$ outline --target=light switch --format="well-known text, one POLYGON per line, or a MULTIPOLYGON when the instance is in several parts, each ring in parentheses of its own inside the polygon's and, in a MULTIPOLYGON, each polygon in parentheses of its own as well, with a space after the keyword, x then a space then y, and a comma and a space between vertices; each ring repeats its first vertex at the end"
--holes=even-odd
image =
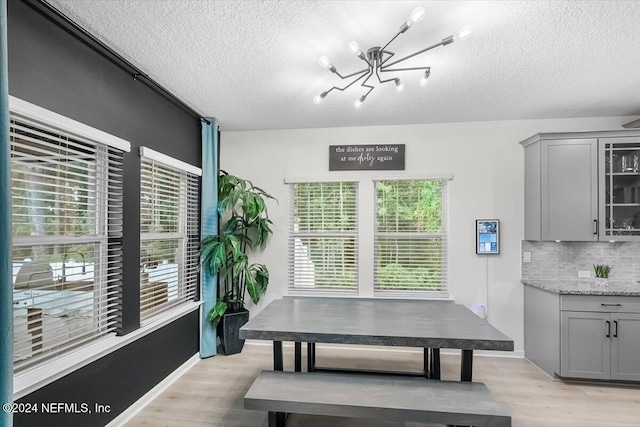
POLYGON ((526 263, 530 263, 531 261, 531 252, 523 252, 523 262, 526 263))

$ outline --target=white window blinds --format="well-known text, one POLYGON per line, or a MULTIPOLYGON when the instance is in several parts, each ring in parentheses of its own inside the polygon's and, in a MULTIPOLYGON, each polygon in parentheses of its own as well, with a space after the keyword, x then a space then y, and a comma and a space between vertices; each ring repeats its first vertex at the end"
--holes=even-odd
MULTIPOLYGON (((112 136, 119 144, 109 145, 63 129, 74 126, 75 121, 65 118, 56 124, 58 115, 12 98, 10 127, 13 257, 14 370, 19 371, 111 333, 116 330, 118 289, 121 285, 122 191, 122 149, 129 144, 112 136), (31 109, 40 115, 38 120, 29 120, 31 109), (12 109, 18 104, 18 114, 12 109)), ((109 139, 108 135, 95 130, 100 139, 109 139)), ((84 131, 90 128, 77 124, 84 131)))
POLYGON ((313 182, 311 183, 290 183, 289 284, 290 289, 300 291, 314 291, 318 290, 333 291, 357 292, 358 250, 358 237, 357 182, 313 182))
POLYGON ((447 179, 442 179, 414 180, 381 180, 376 182, 376 206, 374 288, 376 293, 430 292, 438 296, 447 296, 447 249, 448 245, 447 226, 447 179))
POLYGON ((140 300, 141 322, 179 305, 196 299, 199 276, 199 177, 201 173, 199 169, 144 147, 141 150, 141 207, 140 300))

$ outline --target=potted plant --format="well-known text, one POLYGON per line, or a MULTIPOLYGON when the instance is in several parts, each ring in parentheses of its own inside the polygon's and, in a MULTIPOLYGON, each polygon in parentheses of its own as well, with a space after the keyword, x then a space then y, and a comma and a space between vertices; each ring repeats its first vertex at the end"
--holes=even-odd
POLYGON ((245 295, 249 295, 254 304, 257 304, 266 291, 269 281, 269 272, 265 264, 249 264, 249 254, 257 247, 264 248, 267 240, 272 231, 266 204, 267 199, 275 199, 259 187, 254 186, 250 181, 242 179, 221 170, 218 182, 218 198, 219 234, 206 236, 201 243, 201 259, 212 275, 218 275, 218 301, 208 314, 208 318, 213 327, 217 327, 223 351, 226 355, 240 353, 244 344, 244 340, 239 339, 239 328, 248 321, 249 313, 245 306, 245 295))
POLYGON ((595 273, 595 286, 608 286, 608 280, 609 274, 611 270, 611 267, 607 265, 593 265, 595 273))

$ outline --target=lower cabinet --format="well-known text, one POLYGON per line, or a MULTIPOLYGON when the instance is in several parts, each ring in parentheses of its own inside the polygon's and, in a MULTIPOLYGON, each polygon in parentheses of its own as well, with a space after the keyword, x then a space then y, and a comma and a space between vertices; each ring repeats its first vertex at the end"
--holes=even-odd
MULTIPOLYGON (((563 311, 561 313, 561 350, 560 373, 562 377, 640 381, 640 313, 620 313, 576 311, 563 311)), ((602 308, 607 304, 600 304, 602 308)))
POLYGON ((611 350, 611 379, 640 381, 640 314, 617 314, 612 316, 612 324, 613 330, 611 350))
POLYGON ((584 312, 562 311, 561 316, 561 376, 566 377, 605 379, 611 379, 611 365, 610 314, 584 312))

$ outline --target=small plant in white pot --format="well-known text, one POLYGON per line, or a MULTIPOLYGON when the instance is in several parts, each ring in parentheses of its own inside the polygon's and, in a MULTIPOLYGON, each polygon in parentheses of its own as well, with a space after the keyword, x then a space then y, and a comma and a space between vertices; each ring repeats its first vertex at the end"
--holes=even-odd
POLYGON ((595 273, 595 286, 608 286, 608 280, 609 274, 611 270, 611 267, 607 265, 593 265, 595 273))

